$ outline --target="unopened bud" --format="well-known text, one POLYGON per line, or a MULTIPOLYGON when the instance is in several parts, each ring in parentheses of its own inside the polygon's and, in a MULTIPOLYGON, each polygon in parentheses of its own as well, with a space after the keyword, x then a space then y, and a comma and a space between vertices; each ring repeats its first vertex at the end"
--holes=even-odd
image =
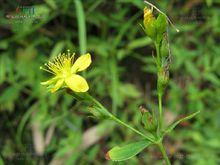
POLYGON ((146 110, 142 111, 142 122, 146 130, 150 131, 148 132, 152 132, 156 131, 157 127, 157 121, 155 117, 155 116, 152 115, 149 111, 145 109, 146 110))
POLYGON ((169 81, 169 71, 164 69, 163 67, 158 73, 158 78, 157 85, 159 93, 162 95, 169 81))
POLYGON ((155 19, 153 15, 153 9, 150 9, 146 7, 144 9, 144 19, 143 24, 144 22, 144 27, 147 28, 150 23, 151 25, 152 21, 156 20, 155 19))
POLYGON ((166 16, 160 13, 156 18, 154 17, 153 12, 153 8, 150 9, 146 7, 144 9, 144 19, 143 21, 145 33, 146 33, 149 38, 150 36, 150 38, 158 43, 160 43, 163 38, 163 34, 165 33, 167 27, 167 23, 166 16))
POLYGON ((146 34, 152 39, 154 40, 156 36, 156 31, 155 18, 153 14, 153 9, 150 9, 146 7, 144 9, 144 18, 143 22, 144 26, 145 30, 144 28, 146 34))

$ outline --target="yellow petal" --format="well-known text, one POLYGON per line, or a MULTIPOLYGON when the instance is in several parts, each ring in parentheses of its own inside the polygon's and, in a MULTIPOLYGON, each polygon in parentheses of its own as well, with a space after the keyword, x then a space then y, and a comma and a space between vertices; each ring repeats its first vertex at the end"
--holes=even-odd
POLYGON ((86 81, 83 77, 82 77, 78 75, 74 74, 65 79, 65 82, 68 87, 75 92, 84 92, 88 91, 89 87, 86 81))
POLYGON ((81 56, 76 60, 71 69, 71 72, 74 73, 78 72, 79 71, 85 70, 90 65, 92 61, 91 60, 91 56, 88 52, 87 54, 81 56))
POLYGON ((59 79, 53 88, 52 87, 50 91, 52 92, 50 93, 54 93, 55 92, 63 85, 64 79, 60 79, 60 81, 59 79))
POLYGON ((49 85, 55 82, 58 78, 59 77, 55 77, 47 81, 41 82, 41 85, 49 85))

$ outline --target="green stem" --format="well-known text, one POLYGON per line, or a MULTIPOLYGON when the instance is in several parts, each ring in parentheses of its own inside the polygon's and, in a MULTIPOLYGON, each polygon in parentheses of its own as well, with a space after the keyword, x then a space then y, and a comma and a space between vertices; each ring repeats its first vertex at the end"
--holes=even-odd
MULTIPOLYGON (((159 122, 158 120, 160 131, 161 129, 163 124, 163 120, 162 115, 163 114, 162 107, 162 97, 161 90, 160 92, 157 88, 158 92, 157 90, 158 94, 158 102, 159 106, 158 104, 159 108, 159 122)), ((156 50, 157 56, 157 71, 159 74, 161 67, 161 60, 162 60, 160 49, 160 44, 155 42, 155 44, 154 42, 156 50)))
POLYGON ((158 94, 158 100, 159 104, 158 102, 159 106, 159 128, 161 129, 163 125, 163 119, 162 114, 163 116, 162 103, 162 95, 160 94, 158 94))
POLYGON ((112 113, 116 115, 117 114, 118 102, 118 97, 117 99, 118 92, 117 94, 118 90, 118 81, 117 66, 117 61, 115 57, 114 58, 114 55, 110 61, 110 67, 112 78, 112 84, 111 82, 112 86, 112 113))
POLYGON ((157 65, 158 71, 161 65, 161 60, 160 49, 160 45, 159 44, 155 42, 155 45, 157 57, 157 65))
POLYGON ((162 154, 165 161, 166 161, 166 165, 171 165, 170 161, 168 157, 164 147, 161 141, 159 144, 158 142, 158 146, 162 154))
POLYGON ((125 123, 113 115, 112 115, 111 119, 120 124, 121 125, 122 125, 128 128, 134 132, 147 139, 153 143, 154 143, 154 140, 147 136, 142 133, 129 125, 125 123))
POLYGON ((103 109, 109 112, 110 119, 120 124, 121 125, 122 125, 126 127, 131 130, 137 134, 138 134, 148 140, 152 142, 153 143, 155 143, 155 140, 150 137, 149 137, 145 135, 141 132, 137 130, 131 126, 122 121, 112 114, 98 101, 97 100, 87 93, 87 98, 97 105, 98 106, 103 109))

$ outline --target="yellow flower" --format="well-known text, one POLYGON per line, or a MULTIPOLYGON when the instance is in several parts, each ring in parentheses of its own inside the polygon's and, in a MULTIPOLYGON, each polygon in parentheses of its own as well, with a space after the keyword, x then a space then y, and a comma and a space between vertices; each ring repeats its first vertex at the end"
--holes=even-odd
POLYGON ((47 81, 40 83, 43 85, 47 85, 51 92, 52 93, 56 92, 59 89, 64 85, 65 85, 75 92, 84 92, 88 91, 89 87, 86 80, 82 77, 79 75, 75 73, 77 73, 84 70, 90 66, 91 62, 91 55, 88 53, 79 57, 73 64, 75 54, 70 55, 70 53, 66 54, 65 53, 58 55, 55 59, 45 64, 46 68, 42 67, 39 68, 53 74, 56 77, 54 77, 47 81))

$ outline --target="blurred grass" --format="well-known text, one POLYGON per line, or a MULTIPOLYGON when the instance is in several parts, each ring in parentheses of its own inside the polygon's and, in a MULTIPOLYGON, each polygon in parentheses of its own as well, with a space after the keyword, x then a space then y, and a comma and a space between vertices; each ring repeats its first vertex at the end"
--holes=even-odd
POLYGON ((78 25, 78 29, 79 41, 80 54, 85 54, 86 52, 86 31, 85 18, 82 4, 80 0, 76 0, 74 1, 75 3, 76 9, 76 13, 78 25))
MULTIPOLYGON (((9 164, 47 164, 52 161, 59 161, 71 164, 115 164, 104 159, 105 153, 108 149, 125 141, 130 141, 137 137, 128 130, 97 121, 91 117, 84 105, 72 100, 71 96, 66 95, 62 92, 52 95, 44 90, 39 83, 48 77, 38 69, 42 64, 62 51, 69 49, 79 55, 88 51, 92 54, 93 62, 91 68, 85 73, 90 85, 90 92, 94 95, 118 116, 138 128, 143 129, 140 125, 140 113, 138 107, 142 105, 149 109, 156 108, 156 98, 155 91, 156 83, 155 68, 152 57, 153 48, 150 40, 146 38, 139 24, 142 20, 142 10, 145 4, 140 0, 117 0, 113 2, 101 0, 95 1, 84 1, 76 0, 56 1, 47 0, 38 2, 32 1, 19 4, 14 2, 0 3, 2 7, 0 11, 1 18, 0 23, 0 103, 0 145, 1 157, 9 164), (19 5, 28 6, 34 6, 38 19, 7 19, 5 14, 16 14, 15 10, 19 5), (82 152, 78 149, 87 130, 94 128, 102 128, 102 133, 94 137, 99 139, 96 143, 82 152), (40 141, 34 136, 37 132, 38 137, 43 137, 44 141, 40 141), (35 144, 44 149, 42 153, 36 148, 35 144), (36 130, 36 124, 41 126, 36 130), (49 138, 49 144, 45 143, 49 138), (105 129, 106 134, 102 134, 105 129)), ((166 138, 166 146, 174 164, 216 165, 220 163, 219 155, 220 147, 220 120, 220 74, 219 70, 220 60, 220 53, 219 40, 220 30, 219 9, 220 5, 218 1, 192 1, 188 0, 183 2, 171 1, 156 1, 155 4, 169 15, 181 31, 177 33, 170 28, 170 40, 173 57, 170 84, 166 94, 164 104, 166 112, 166 120, 172 120, 176 117, 200 110, 201 112, 194 120, 177 127, 175 132, 166 138)), ((162 164, 156 150, 151 148, 134 158, 120 164, 162 164)))

